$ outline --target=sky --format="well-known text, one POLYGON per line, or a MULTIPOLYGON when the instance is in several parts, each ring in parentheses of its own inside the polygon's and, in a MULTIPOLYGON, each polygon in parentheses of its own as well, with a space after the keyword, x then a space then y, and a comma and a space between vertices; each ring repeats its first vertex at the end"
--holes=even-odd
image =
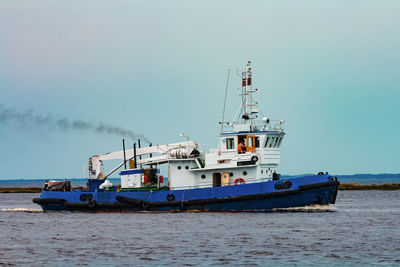
MULTIPOLYGON (((185 133, 205 150, 216 147, 228 68, 242 69, 248 60, 252 61, 254 83, 259 90, 256 97, 263 112, 272 118, 285 120, 286 136, 282 144, 280 172, 286 174, 316 173, 320 170, 335 174, 372 173, 400 173, 399 155, 400 107, 400 1, 394 1, 174 1, 101 1, 56 1, 32 0, 10 1, 0 0, 0 110, 4 113, 0 120, 0 179, 66 178, 86 176, 88 157, 122 149, 122 131, 139 135, 157 145, 185 140, 178 133, 185 133), (96 131, 101 124, 116 131, 96 131), (13 119, 4 119, 5 111, 14 115, 13 119), (54 123, 64 119, 64 125, 54 123)), ((240 81, 234 74, 229 84, 226 118, 232 118, 239 105, 238 89, 240 81)), ((132 147, 133 139, 127 136, 127 146, 132 147)))

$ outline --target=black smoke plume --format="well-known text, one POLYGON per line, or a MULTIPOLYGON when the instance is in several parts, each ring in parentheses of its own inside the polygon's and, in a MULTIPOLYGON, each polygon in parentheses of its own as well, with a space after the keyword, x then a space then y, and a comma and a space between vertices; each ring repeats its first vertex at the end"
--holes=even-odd
POLYGON ((62 130, 77 130, 111 134, 129 138, 133 140, 141 139, 143 141, 149 143, 148 139, 144 135, 133 132, 129 130, 102 122, 95 123, 81 120, 71 120, 67 118, 58 118, 52 115, 44 115, 35 114, 33 110, 31 109, 24 112, 20 112, 14 109, 8 109, 0 105, 0 124, 4 124, 16 127, 25 128, 38 127, 45 127, 49 129, 62 130))

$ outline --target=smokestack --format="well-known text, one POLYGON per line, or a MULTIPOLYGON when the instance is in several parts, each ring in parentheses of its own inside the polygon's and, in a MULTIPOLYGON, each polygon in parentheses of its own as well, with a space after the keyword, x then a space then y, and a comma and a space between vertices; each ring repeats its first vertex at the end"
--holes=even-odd
POLYGON ((133 144, 134 156, 134 160, 135 170, 137 167, 137 163, 136 148, 136 143, 133 144))
POLYGON ((124 162, 124 167, 126 171, 126 159, 125 144, 125 139, 123 139, 123 148, 124 162))

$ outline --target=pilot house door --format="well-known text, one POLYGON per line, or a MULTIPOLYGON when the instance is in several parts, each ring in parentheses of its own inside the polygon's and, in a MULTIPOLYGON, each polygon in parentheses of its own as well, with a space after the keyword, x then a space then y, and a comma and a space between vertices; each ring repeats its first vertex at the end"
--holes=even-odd
POLYGON ((246 150, 249 152, 254 152, 255 148, 255 136, 253 135, 247 135, 247 140, 246 144, 247 144, 246 150))

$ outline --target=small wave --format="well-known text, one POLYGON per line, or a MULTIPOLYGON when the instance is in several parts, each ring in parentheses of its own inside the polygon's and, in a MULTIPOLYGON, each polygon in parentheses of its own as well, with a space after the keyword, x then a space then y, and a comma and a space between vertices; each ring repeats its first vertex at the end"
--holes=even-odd
POLYGON ((43 212, 42 209, 26 208, 5 208, 0 210, 2 212, 19 212, 36 213, 43 212))
POLYGON ((297 207, 283 208, 273 209, 273 211, 282 212, 280 211, 287 212, 335 212, 337 211, 336 207, 329 205, 321 205, 315 204, 317 205, 313 205, 301 207, 297 207))

